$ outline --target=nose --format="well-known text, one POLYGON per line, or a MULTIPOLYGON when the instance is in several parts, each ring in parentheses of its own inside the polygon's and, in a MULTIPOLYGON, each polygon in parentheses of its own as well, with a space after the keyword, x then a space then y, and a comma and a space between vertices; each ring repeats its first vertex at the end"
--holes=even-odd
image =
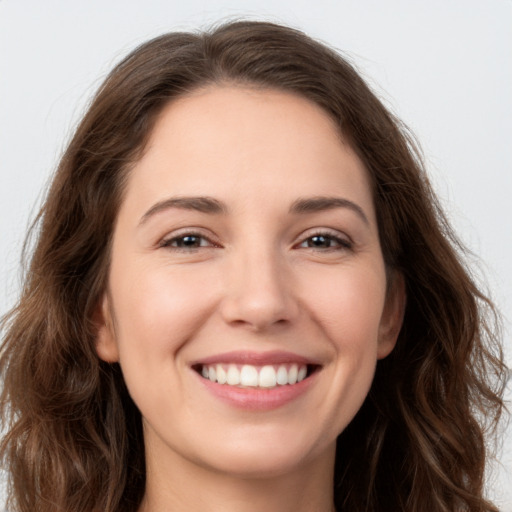
POLYGON ((294 283, 293 274, 278 255, 271 252, 257 251, 232 258, 224 278, 225 286, 225 291, 221 306, 221 313, 225 322, 231 324, 245 327, 255 332, 265 331, 276 326, 281 326, 292 323, 299 316, 299 304, 294 289, 294 283))

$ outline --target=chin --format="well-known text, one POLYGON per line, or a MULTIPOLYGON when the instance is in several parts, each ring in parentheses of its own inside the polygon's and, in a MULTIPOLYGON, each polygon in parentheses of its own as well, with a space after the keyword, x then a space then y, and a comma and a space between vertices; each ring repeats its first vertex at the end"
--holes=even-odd
POLYGON ((217 443, 214 450, 208 450, 208 460, 203 459, 203 464, 218 472, 249 479, 262 479, 280 477, 300 471, 315 461, 325 457, 334 457, 335 447, 335 441, 325 446, 318 446, 318 443, 313 443, 301 438, 293 438, 288 430, 285 434, 271 436, 268 432, 257 435, 253 435, 246 439, 226 439, 217 443))
POLYGON ((254 453, 244 454, 239 453, 227 455, 222 461, 217 460, 215 466, 210 467, 218 472, 238 478, 249 479, 264 479, 280 477, 297 472, 303 465, 303 458, 296 454, 284 453, 274 454, 254 453))

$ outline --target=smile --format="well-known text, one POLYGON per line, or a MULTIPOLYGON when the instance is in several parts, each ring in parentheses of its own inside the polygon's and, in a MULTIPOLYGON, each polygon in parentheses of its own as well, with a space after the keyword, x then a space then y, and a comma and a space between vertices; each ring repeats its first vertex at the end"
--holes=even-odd
POLYGON ((291 364, 269 365, 258 366, 249 364, 240 365, 232 364, 222 364, 217 364, 201 365, 197 369, 204 378, 219 384, 224 384, 229 386, 270 389, 279 386, 293 385, 300 382, 306 378, 314 369, 314 365, 298 364, 291 364))
POLYGON ((190 363, 192 370, 208 393, 230 406, 248 411, 270 411, 281 407, 298 399, 305 394, 312 388, 323 365, 321 361, 289 352, 279 351, 258 352, 244 351, 234 351, 203 358, 190 363))

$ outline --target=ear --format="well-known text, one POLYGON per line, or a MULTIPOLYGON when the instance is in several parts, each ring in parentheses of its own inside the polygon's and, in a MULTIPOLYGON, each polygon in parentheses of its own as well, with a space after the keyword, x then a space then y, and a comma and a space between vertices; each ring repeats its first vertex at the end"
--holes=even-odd
POLYGON ((96 329, 96 351, 99 358, 106 362, 110 363, 119 362, 119 357, 118 348, 115 333, 113 319, 109 297, 106 291, 98 304, 93 319, 96 329))
POLYGON ((390 277, 390 281, 386 296, 384 308, 379 327, 379 334, 377 355, 378 359, 382 359, 389 355, 395 346, 402 326, 405 311, 406 301, 405 281, 403 275, 398 272, 394 272, 390 277))

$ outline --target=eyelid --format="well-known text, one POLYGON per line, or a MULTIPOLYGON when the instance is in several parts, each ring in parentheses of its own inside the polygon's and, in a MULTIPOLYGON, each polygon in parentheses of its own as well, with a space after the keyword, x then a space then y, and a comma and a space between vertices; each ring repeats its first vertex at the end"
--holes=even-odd
POLYGON ((301 245, 309 239, 315 236, 324 236, 334 240, 340 244, 340 247, 325 248, 327 249, 317 248, 319 249, 311 248, 311 249, 320 251, 337 250, 349 250, 353 248, 354 244, 353 240, 346 233, 330 228, 323 228, 314 228, 301 234, 299 241, 293 246, 300 248, 301 245))
POLYGON ((192 227, 185 227, 169 233, 162 237, 157 243, 157 247, 162 248, 170 248, 178 251, 183 250, 189 252, 199 248, 188 248, 172 247, 171 243, 176 240, 188 236, 198 237, 208 241, 209 245, 201 248, 219 248, 221 245, 212 234, 206 234, 202 228, 192 227))
MULTIPOLYGON (((162 237, 157 243, 157 248, 170 248, 179 251, 181 250, 189 252, 201 248, 218 248, 222 247, 219 241, 210 233, 205 233, 203 228, 193 227, 185 227, 169 233, 162 237), (204 246, 187 248, 179 247, 172 247, 172 242, 187 236, 197 237, 207 241, 208 245, 204 246)), ((331 239, 338 243, 340 247, 324 248, 316 249, 324 252, 330 250, 349 250, 353 248, 354 242, 347 234, 335 229, 318 227, 320 228, 313 228, 302 233, 298 239, 293 245, 294 248, 298 248, 309 239, 315 236, 323 236, 331 239)))

